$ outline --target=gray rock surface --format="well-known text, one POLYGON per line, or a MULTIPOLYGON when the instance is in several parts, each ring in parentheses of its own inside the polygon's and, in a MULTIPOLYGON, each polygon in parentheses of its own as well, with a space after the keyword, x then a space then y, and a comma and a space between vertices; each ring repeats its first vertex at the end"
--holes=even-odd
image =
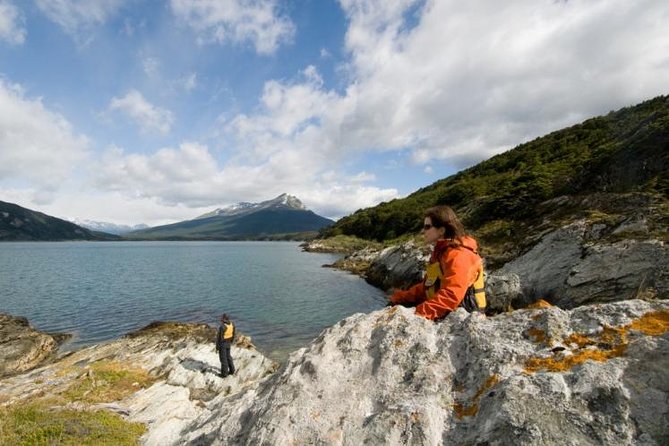
POLYGON ((26 318, 13 316, 5 314, 0 314, 0 362, 0 378, 28 371, 53 358, 60 343, 69 337, 69 335, 43 333, 32 328, 26 318))
POLYGON ((365 274, 366 280, 371 284, 385 290, 392 288, 405 288, 421 281, 424 274, 425 263, 429 260, 429 255, 424 247, 420 247, 412 242, 408 242, 402 244, 383 249, 372 261, 365 274))
MULTIPOLYGON (((523 298, 515 303, 520 307, 541 297, 563 308, 573 308, 583 304, 623 300, 633 298, 648 292, 665 298, 669 290, 669 249, 663 241, 652 239, 641 240, 631 239, 619 241, 599 240, 604 225, 590 225, 583 219, 546 235, 528 252, 498 270, 499 275, 514 274, 520 276, 523 298)), ((639 222, 625 222, 613 230, 614 233, 624 226, 629 229, 630 225, 637 227, 639 222)))
POLYGON ((565 310, 556 307, 520 310, 491 318, 458 310, 437 324, 414 315, 413 310, 399 307, 351 316, 323 332, 312 344, 294 353, 282 370, 235 396, 220 395, 209 402, 198 418, 181 432, 181 441, 188 444, 240 445, 299 444, 356 445, 364 444, 557 445, 669 445, 669 302, 636 300, 565 310))

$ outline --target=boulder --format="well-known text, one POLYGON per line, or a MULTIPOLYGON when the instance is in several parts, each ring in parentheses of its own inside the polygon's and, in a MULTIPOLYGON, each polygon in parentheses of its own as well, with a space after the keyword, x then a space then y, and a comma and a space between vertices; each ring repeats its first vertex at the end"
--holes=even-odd
POLYGON ((564 308, 573 308, 580 305, 623 300, 648 295, 666 298, 669 291, 669 249, 663 241, 655 239, 629 239, 619 240, 602 238, 603 231, 618 235, 622 227, 626 231, 641 224, 638 220, 624 222, 612 229, 600 224, 590 224, 585 220, 580 220, 547 234, 526 253, 503 266, 497 273, 502 275, 515 274, 520 277, 522 296, 514 301, 514 306, 521 307, 540 298, 564 308))
POLYGON ((282 370, 233 397, 220 395, 209 402, 199 417, 180 432, 180 444, 327 444, 331 445, 390 444, 437 445, 441 444, 586 445, 616 444, 660 445, 669 443, 669 302, 635 300, 579 308, 569 311, 554 307, 520 310, 491 317, 458 309, 437 324, 415 315, 411 309, 395 307, 366 314, 356 314, 327 329, 310 345, 293 353, 282 370))
POLYGON ((392 288, 406 288, 421 281, 423 276, 426 262, 429 260, 429 253, 412 242, 409 242, 383 249, 372 261, 365 273, 365 277, 366 281, 373 285, 385 290, 392 288))
POLYGON ((28 371, 53 358, 60 343, 70 337, 69 335, 43 333, 32 328, 26 318, 0 314, 0 378, 28 371))

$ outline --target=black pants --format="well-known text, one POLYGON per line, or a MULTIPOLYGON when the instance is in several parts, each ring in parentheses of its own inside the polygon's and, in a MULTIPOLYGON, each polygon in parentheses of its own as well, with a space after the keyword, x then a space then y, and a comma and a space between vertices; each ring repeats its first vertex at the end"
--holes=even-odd
POLYGON ((231 349, 231 342, 222 342, 219 351, 219 358, 221 365, 221 375, 226 376, 229 374, 234 374, 235 369, 231 355, 230 351, 231 349))

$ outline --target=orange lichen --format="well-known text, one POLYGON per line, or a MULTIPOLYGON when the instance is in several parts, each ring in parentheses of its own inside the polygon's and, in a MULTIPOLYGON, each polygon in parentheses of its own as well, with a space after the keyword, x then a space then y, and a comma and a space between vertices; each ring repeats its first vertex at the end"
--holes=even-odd
POLYGON ((542 299, 540 299, 535 302, 527 306, 528 309, 550 308, 554 306, 542 299))
POLYGON ((534 342, 541 343, 546 343, 547 339, 548 339, 546 334, 543 330, 533 327, 527 330, 527 335, 532 338, 534 342))
POLYGON ((462 419, 464 417, 473 416, 478 412, 480 399, 485 392, 496 385, 500 380, 499 375, 492 375, 487 378, 485 382, 477 391, 472 400, 471 404, 467 406, 462 403, 454 403, 452 406, 458 419, 462 419))
POLYGON ((568 370, 588 360, 603 362, 616 357, 622 356, 626 349, 627 345, 619 345, 614 348, 609 350, 600 350, 590 349, 578 352, 572 355, 561 355, 545 358, 530 358, 525 365, 525 371, 533 373, 540 371, 559 372, 568 370))
POLYGON ((593 335, 587 335, 575 333, 564 339, 564 344, 577 346, 570 356, 557 351, 553 356, 545 358, 529 358, 525 364, 525 371, 533 373, 540 371, 558 372, 567 370, 588 360, 603 362, 613 358, 623 356, 626 351, 628 344, 627 338, 629 330, 635 330, 650 336, 659 336, 669 331, 669 311, 664 310, 648 313, 634 321, 630 324, 622 327, 613 327, 605 326, 600 333, 593 335))
POLYGON ((629 328, 643 333, 650 336, 659 336, 669 331, 669 310, 663 310, 661 311, 651 312, 634 321, 630 324, 629 328))

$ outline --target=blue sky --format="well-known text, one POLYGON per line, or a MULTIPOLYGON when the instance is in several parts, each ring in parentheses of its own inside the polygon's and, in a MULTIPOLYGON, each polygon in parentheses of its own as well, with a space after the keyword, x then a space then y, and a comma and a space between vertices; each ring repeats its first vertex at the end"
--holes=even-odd
POLYGON ((0 0, 0 199, 63 218, 154 225, 183 220, 238 201, 262 201, 286 192, 299 197, 312 211, 333 218, 407 194, 520 143, 599 114, 669 92, 669 32, 669 2, 662 0, 518 0, 509 2, 432 0, 170 0, 0 0))

